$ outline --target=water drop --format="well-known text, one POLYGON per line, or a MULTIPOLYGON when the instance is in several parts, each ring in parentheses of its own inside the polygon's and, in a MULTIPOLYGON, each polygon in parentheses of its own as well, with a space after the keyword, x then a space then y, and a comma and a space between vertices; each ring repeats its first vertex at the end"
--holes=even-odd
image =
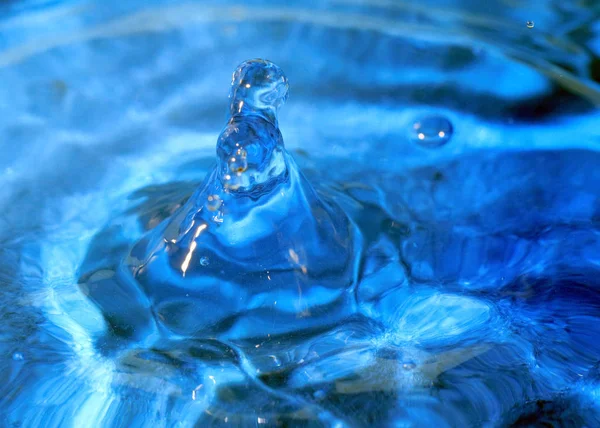
POLYGON ((431 148, 439 147, 447 143, 450 139, 453 132, 453 128, 451 122, 443 116, 428 116, 415 121, 411 130, 411 140, 424 147, 431 148))
POLYGON ((201 257, 200 260, 200 265, 203 266, 208 266, 209 264, 209 258, 207 257, 201 257))
POLYGON ((531 29, 532 28, 534 28, 534 21, 527 21, 526 24, 527 27, 531 29))

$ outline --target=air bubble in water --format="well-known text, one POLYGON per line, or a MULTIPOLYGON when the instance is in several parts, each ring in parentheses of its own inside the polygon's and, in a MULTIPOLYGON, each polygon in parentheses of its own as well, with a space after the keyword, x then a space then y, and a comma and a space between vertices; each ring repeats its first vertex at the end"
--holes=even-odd
POLYGON ((451 122, 443 116, 429 116, 417 120, 414 123, 411 130, 411 140, 424 147, 431 148, 439 147, 447 143, 450 139, 453 132, 453 128, 451 122))
POLYGON ((239 148, 229 160, 228 164, 230 173, 233 174, 240 174, 246 171, 248 167, 247 158, 247 154, 244 148, 239 148))
POLYGON ((209 195, 207 198, 206 204, 206 208, 210 211, 214 212, 218 210, 221 206, 223 201, 222 200, 219 195, 214 194, 216 195, 209 195))
POLYGON ((207 257, 201 257, 200 260, 200 265, 205 267, 209 265, 209 258, 207 257))
POLYGON ((532 28, 534 28, 534 21, 527 21, 526 24, 527 27, 531 29, 532 28))

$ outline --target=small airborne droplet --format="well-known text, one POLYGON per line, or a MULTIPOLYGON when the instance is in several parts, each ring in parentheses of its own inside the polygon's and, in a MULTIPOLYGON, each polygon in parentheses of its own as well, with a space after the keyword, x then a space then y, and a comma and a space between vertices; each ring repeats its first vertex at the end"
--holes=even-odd
POLYGON ((531 29, 532 28, 534 28, 534 21, 527 21, 526 24, 527 27, 531 29))
POLYGON ((209 258, 207 257, 201 257, 200 260, 200 265, 205 267, 209 265, 209 258))
POLYGON ((449 120, 442 116, 428 116, 415 121, 411 130, 411 140, 424 147, 431 148, 439 147, 447 143, 451 138, 453 131, 453 127, 449 120))

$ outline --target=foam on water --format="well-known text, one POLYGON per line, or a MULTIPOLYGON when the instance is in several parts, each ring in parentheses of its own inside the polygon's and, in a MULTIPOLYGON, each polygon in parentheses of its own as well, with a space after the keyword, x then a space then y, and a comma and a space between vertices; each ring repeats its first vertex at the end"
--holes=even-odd
MULTIPOLYGON (((214 425, 429 426, 534 425, 599 426, 600 284, 598 112, 594 108, 593 56, 568 44, 545 43, 544 28, 559 18, 549 10, 513 20, 518 37, 541 37, 490 46, 491 34, 506 30, 507 21, 469 14, 460 20, 448 10, 425 16, 418 6, 374 1, 367 15, 344 0, 335 12, 275 7, 191 5, 150 9, 115 18, 107 8, 88 13, 82 4, 51 11, 69 31, 34 46, 22 42, 41 16, 7 21, 0 28, 6 48, 0 54, 0 144, 12 144, 0 154, 0 204, 1 366, 0 421, 5 426, 199 426, 214 425), (228 110, 220 88, 241 58, 272 57, 289 74, 292 97, 280 115, 278 110, 287 99, 288 81, 279 67, 268 61, 245 61, 233 76, 228 110), (424 148, 414 138, 414 124, 433 118, 434 145, 424 148), (453 44, 470 34, 464 45, 448 44, 448 22, 460 22, 453 44), (560 76, 552 62, 566 58, 574 65, 560 76), (414 25, 416 15, 435 21, 435 29, 414 25), (228 111, 225 128, 219 133, 222 110, 228 111), (522 23, 535 18, 534 30, 522 23)), ((573 36, 592 47, 597 37, 591 32, 573 36)), ((572 11, 584 21, 588 11, 572 11)))

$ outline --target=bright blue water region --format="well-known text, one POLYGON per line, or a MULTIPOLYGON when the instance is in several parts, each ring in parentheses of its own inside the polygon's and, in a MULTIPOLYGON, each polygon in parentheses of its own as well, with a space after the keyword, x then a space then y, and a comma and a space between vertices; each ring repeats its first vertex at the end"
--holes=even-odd
POLYGON ((600 5, 593 2, 536 1, 523 5, 500 1, 325 1, 170 2, 133 0, 126 2, 4 1, 0 7, 0 427, 180 427, 239 426, 408 427, 600 427, 600 5))

